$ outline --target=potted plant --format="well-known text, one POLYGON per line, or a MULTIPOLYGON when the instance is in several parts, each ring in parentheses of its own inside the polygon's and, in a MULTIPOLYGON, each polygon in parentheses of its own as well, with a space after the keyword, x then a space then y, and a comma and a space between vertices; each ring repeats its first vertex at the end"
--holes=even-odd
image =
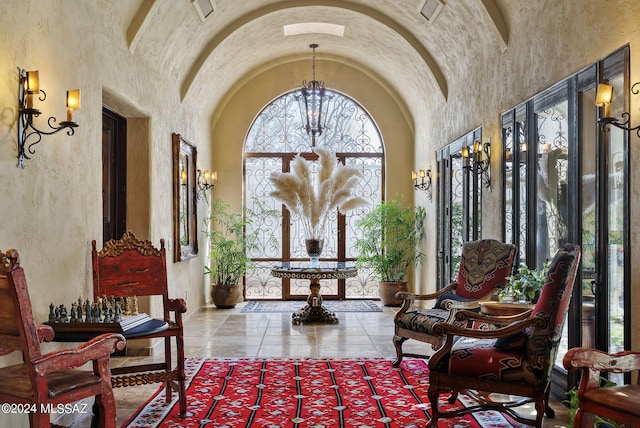
POLYGON ((205 268, 205 273, 211 275, 211 297, 217 308, 234 308, 242 293, 241 278, 254 267, 249 255, 250 251, 267 244, 278 246, 274 236, 267 236, 268 244, 261 236, 261 228, 247 232, 247 227, 264 216, 280 216, 278 210, 268 210, 256 199, 254 199, 255 210, 245 208, 242 213, 228 211, 230 207, 219 198, 211 202, 209 216, 204 219, 209 242, 209 264, 205 268))
POLYGON ((354 245, 358 254, 357 259, 358 266, 371 269, 380 282, 379 293, 382 303, 386 306, 398 306, 402 303, 395 299, 395 294, 399 291, 407 291, 406 275, 410 267, 418 265, 424 256, 421 250, 421 245, 425 237, 424 224, 425 210, 421 207, 402 206, 402 196, 397 196, 392 201, 384 201, 376 206, 362 218, 356 221, 356 226, 360 228, 362 232, 361 236, 355 240, 354 245))
POLYGON ((516 274, 508 277, 508 281, 499 293, 501 301, 522 301, 535 302, 545 282, 545 274, 547 270, 547 263, 543 263, 543 270, 530 269, 526 266, 520 266, 516 274))

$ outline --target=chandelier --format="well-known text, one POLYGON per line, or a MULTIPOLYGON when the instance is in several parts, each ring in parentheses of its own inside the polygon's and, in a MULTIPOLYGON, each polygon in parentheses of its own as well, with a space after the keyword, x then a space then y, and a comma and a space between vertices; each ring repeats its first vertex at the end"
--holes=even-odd
POLYGON ((302 122, 308 135, 312 137, 312 147, 315 147, 316 137, 321 135, 325 126, 323 119, 326 123, 326 113, 328 97, 325 90, 324 81, 316 81, 315 70, 315 51, 319 44, 312 44, 308 46, 313 50, 312 63, 312 80, 308 82, 304 79, 301 89, 297 91, 294 97, 298 101, 302 118, 302 122))

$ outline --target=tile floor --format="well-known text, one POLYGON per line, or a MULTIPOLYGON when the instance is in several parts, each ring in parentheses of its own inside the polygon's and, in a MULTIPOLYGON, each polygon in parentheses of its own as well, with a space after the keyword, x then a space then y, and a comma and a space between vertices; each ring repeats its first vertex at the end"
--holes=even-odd
MULTIPOLYGON (((190 315, 185 321, 185 356, 220 357, 395 357, 395 351, 392 344, 393 316, 398 308, 385 307, 383 312, 336 313, 340 321, 339 325, 313 325, 291 326, 291 313, 240 313, 243 303, 234 308, 222 310, 214 307, 205 307, 190 315)), ((157 390, 159 384, 114 389, 117 404, 119 425, 128 419, 157 390)), ((554 419, 545 420, 544 427, 565 427, 569 424, 564 406, 556 402, 551 402, 557 414, 554 419)), ((403 348, 408 352, 412 349, 425 353, 425 345, 414 341, 408 341, 403 348)), ((122 364, 131 359, 124 357, 115 357, 112 364, 122 364)))

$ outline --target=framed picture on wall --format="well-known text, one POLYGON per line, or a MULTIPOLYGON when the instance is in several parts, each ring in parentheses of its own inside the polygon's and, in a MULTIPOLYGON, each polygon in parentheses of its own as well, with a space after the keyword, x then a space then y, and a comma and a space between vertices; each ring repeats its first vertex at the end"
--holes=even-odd
POLYGON ((173 133, 172 138, 173 164, 173 213, 174 235, 174 263, 194 257, 198 254, 197 227, 196 184, 196 173, 197 151, 195 146, 190 143, 179 134, 173 133))

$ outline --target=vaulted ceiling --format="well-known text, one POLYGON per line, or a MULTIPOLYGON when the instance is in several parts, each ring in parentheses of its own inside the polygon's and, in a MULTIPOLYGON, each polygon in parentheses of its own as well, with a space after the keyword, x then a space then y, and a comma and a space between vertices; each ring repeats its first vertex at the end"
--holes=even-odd
POLYGON ((137 59, 177 79, 183 101, 206 94, 199 106, 211 113, 216 105, 237 82, 270 67, 311 56, 310 43, 320 44, 317 52, 318 64, 325 58, 344 62, 384 80, 410 106, 418 106, 422 103, 447 100, 450 82, 460 80, 472 69, 475 57, 495 54, 505 50, 508 42, 508 27, 503 17, 518 12, 509 0, 426 0, 426 7, 437 12, 429 21, 420 12, 425 0, 147 0, 121 2, 103 1, 103 6, 122 27, 129 49, 137 59), (311 25, 311 32, 286 37, 283 28, 289 24, 332 24, 345 27, 343 36, 329 35, 311 25), (197 4, 213 5, 213 12, 203 20, 197 4))

